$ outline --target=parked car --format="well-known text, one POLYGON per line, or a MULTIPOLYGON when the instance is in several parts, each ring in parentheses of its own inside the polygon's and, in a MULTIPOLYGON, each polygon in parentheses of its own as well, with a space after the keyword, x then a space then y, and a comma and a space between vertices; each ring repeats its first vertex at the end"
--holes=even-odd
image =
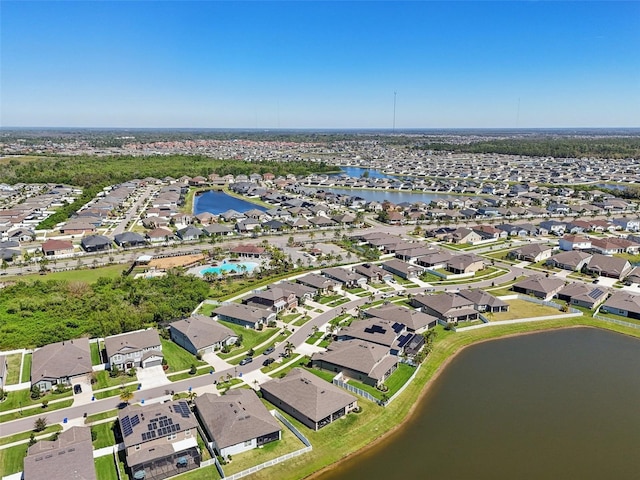
POLYGON ((73 388, 74 394, 78 394, 82 392, 82 388, 80 384, 75 384, 73 388))
POLYGON ((240 361, 239 365, 241 366, 246 365, 252 362, 253 360, 254 359, 250 357, 246 357, 240 361))
POLYGON ((263 362, 263 366, 268 366, 274 362, 275 360, 273 358, 269 357, 270 358, 266 358, 263 362))
POLYGON ((272 346, 268 348, 263 352, 263 355, 268 355, 274 352, 275 348, 272 346))

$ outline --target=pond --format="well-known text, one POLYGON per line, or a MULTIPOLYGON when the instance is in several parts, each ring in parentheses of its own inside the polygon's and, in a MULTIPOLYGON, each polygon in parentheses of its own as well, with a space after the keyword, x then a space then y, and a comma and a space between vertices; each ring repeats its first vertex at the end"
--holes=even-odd
POLYGON ((379 170, 375 169, 371 169, 358 167, 346 166, 340 167, 341 173, 335 173, 328 176, 339 176, 345 174, 350 177, 359 178, 363 176, 367 171, 369 178, 390 179, 398 178, 391 175, 388 175, 379 170))
POLYGON ((406 202, 409 203, 421 202, 428 203, 435 199, 451 199, 458 198, 471 200, 471 197, 457 196, 444 194, 422 193, 414 193, 403 191, 379 189, 372 190, 326 187, 322 187, 321 189, 328 192, 333 192, 362 198, 367 201, 376 201, 381 203, 386 200, 394 204, 398 204, 406 202))
POLYGON ((323 480, 344 480, 358 478, 381 480, 406 478, 497 480, 640 478, 640 414, 638 403, 640 396, 640 340, 606 331, 587 328, 576 328, 515 337, 488 342, 470 347, 452 360, 418 405, 416 414, 400 430, 372 448, 352 457, 335 469, 318 476, 323 480))
POLYGON ((266 210, 263 206, 257 205, 248 201, 231 196, 221 191, 209 190, 194 198, 194 214, 199 214, 204 212, 208 212, 217 215, 231 209, 242 213, 252 209, 266 210))

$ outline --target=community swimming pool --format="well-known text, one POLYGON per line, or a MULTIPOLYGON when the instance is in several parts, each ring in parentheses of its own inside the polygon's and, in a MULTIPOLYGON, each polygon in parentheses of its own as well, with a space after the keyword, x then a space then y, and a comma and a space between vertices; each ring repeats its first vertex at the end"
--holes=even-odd
POLYGON ((209 266, 199 271, 200 275, 203 275, 207 273, 211 273, 219 275, 223 272, 229 272, 244 273, 245 271, 248 273, 252 272, 258 265, 258 263, 252 262, 230 262, 225 260, 219 265, 213 266, 209 266))

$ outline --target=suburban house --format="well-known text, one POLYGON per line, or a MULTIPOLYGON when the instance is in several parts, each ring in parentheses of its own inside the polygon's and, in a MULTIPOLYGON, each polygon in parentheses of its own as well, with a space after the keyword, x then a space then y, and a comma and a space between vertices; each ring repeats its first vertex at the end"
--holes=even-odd
POLYGON ((442 250, 436 249, 436 250, 420 257, 416 261, 417 264, 424 267, 429 268, 435 269, 440 268, 446 268, 447 262, 453 258, 453 254, 452 254, 447 250, 442 250))
POLYGON ((624 230, 638 232, 636 231, 640 231, 640 218, 613 218, 613 224, 619 227, 624 230))
POLYGON ((592 309, 604 301, 607 297, 609 293, 607 289, 600 287, 594 287, 581 283, 569 283, 562 288, 557 294, 557 299, 570 303, 570 304, 592 309))
POLYGON ((272 310, 277 313, 286 309, 291 309, 297 307, 298 303, 298 299, 294 293, 283 289, 278 286, 270 286, 268 289, 255 293, 248 297, 242 300, 243 304, 260 308, 267 308, 272 310))
POLYGON ((573 251, 562 252, 552 256, 545 263, 550 266, 566 270, 579 271, 586 265, 591 258, 591 254, 582 251, 572 250, 573 251))
POLYGON ((538 243, 533 243, 531 244, 527 244, 521 247, 515 249, 508 253, 508 257, 517 259, 522 261, 537 262, 548 259, 553 254, 553 247, 538 243))
POLYGON ((432 247, 420 246, 415 246, 415 244, 409 244, 414 245, 409 248, 400 250, 396 250, 395 254, 396 258, 407 262, 416 260, 420 257, 431 254, 438 251, 438 250, 432 247))
POLYGON ((47 391, 57 384, 69 386, 77 380, 93 372, 88 337, 64 341, 46 345, 34 351, 32 356, 31 377, 31 385, 37 387, 42 391, 47 391))
POLYGON ((559 246, 560 250, 566 251, 577 250, 585 250, 591 248, 591 239, 580 235, 566 235, 559 239, 559 246))
POLYGON ((207 393, 195 399, 195 411, 201 422, 212 447, 221 456, 225 458, 250 450, 281 439, 282 428, 278 421, 273 417, 252 389, 236 389, 228 391, 224 396, 207 393))
POLYGON ((401 349, 400 345, 400 341, 404 336, 406 329, 405 325, 394 320, 388 320, 374 317, 354 321, 348 326, 343 328, 337 333, 337 341, 357 340, 361 340, 373 343, 387 347, 392 354, 398 355, 401 349))
POLYGON ((383 382, 397 369, 398 359, 395 355, 391 355, 387 347, 360 340, 348 340, 329 344, 327 351, 314 353, 311 359, 314 367, 336 373, 341 372, 344 376, 375 387, 383 382))
POLYGON ((373 317, 384 320, 397 322, 405 325, 408 332, 421 333, 429 329, 434 328, 437 324, 437 318, 417 310, 390 304, 370 309, 364 311, 364 315, 368 317, 373 317))
POLYGON ((351 271, 338 267, 334 267, 325 269, 320 272, 326 277, 340 283, 346 288, 354 288, 364 286, 367 282, 367 278, 351 271))
POLYGON ((147 329, 106 337, 104 343, 108 362, 110 369, 115 367, 121 370, 127 370, 140 367, 144 368, 161 365, 163 357, 161 341, 157 330, 153 329, 147 329))
POLYGON ((465 243, 472 244, 482 241, 483 237, 475 231, 467 228, 462 227, 455 230, 455 231, 450 234, 450 240, 454 243, 465 243))
POLYGON ((367 279, 368 283, 380 283, 391 280, 393 276, 390 272, 386 271, 382 268, 374 264, 367 263, 354 266, 353 271, 357 274, 363 276, 367 279))
POLYGON ((465 289, 467 290, 462 290, 457 294, 474 303, 473 304, 475 309, 480 312, 505 312, 509 310, 509 304, 498 298, 480 289, 465 289))
POLYGON ((222 349, 226 345, 231 345, 235 344, 238 338, 234 331, 216 321, 210 317, 196 314, 189 317, 173 322, 169 325, 171 340, 194 355, 209 353, 222 349))
POLYGON ((640 320, 640 295, 637 295, 620 291, 614 293, 600 308, 601 312, 610 313, 626 317, 640 320))
POLYGON ((554 295, 564 287, 565 281, 556 277, 530 276, 516 283, 511 288, 516 292, 530 295, 547 300, 551 299, 554 295))
POLYGON ((114 236, 114 242, 119 246, 125 248, 138 246, 142 246, 146 244, 146 240, 141 234, 134 232, 126 232, 114 236))
POLYGON ((293 293, 297 300, 298 305, 303 304, 307 300, 312 300, 315 296, 317 292, 315 288, 304 285, 300 283, 296 283, 289 281, 283 281, 275 285, 287 292, 293 293))
POLYGON ((42 253, 46 256, 68 255, 73 254, 74 250, 73 245, 71 241, 63 240, 49 239, 42 244, 42 253))
POLYGON ((276 320, 276 313, 268 309, 254 307, 247 305, 235 303, 228 303, 216 308, 213 312, 217 316, 219 320, 226 321, 240 325, 246 328, 259 329, 270 322, 276 320))
POLYGON ((190 225, 177 231, 177 236, 183 241, 197 241, 203 234, 202 230, 192 225, 190 225))
POLYGON ((112 244, 111 240, 107 237, 102 235, 91 235, 84 237, 81 241, 81 248, 87 252, 94 252, 107 251, 111 249, 112 244))
POLYGON ((263 398, 295 418, 309 428, 316 431, 350 412, 357 407, 357 398, 338 387, 301 368, 294 368, 284 377, 271 380, 264 383, 260 386, 263 398))
POLYGON ((4 388, 5 386, 7 376, 8 368, 8 364, 6 356, 2 355, 0 355, 0 388, 4 388))
POLYGON ((153 244, 167 242, 174 239, 174 235, 172 231, 165 228, 155 228, 145 233, 147 241, 153 244))
POLYGON ((24 459, 23 480, 59 479, 80 480, 96 480, 97 478, 94 462, 91 428, 75 426, 61 432, 55 440, 41 440, 30 446, 24 459))
POLYGON ((118 411, 118 421, 125 450, 128 478, 161 480, 200 467, 201 457, 197 441, 197 431, 198 423, 185 400, 147 405, 130 405, 118 411))
POLYGON ((445 292, 444 294, 432 295, 418 294, 413 297, 410 302, 413 307, 420 308, 422 312, 429 314, 449 323, 474 320, 478 318, 478 311, 475 311, 473 302, 457 294, 445 292))
POLYGON ((392 259, 387 261, 382 264, 382 268, 406 280, 410 280, 416 278, 423 272, 423 268, 405 262, 398 259, 392 259))
POLYGON ((591 251, 594 253, 598 253, 604 255, 613 255, 617 253, 625 253, 626 248, 608 238, 602 238, 598 239, 594 239, 591 244, 591 251))
POLYGON ((483 258, 473 254, 463 254, 454 256, 447 262, 446 269, 454 274, 461 274, 472 273, 484 269, 485 265, 483 258))
POLYGON ((611 257, 603 254, 595 253, 588 262, 585 268, 587 273, 594 274, 611 278, 615 278, 621 280, 632 270, 632 266, 627 259, 616 257, 611 257))
POLYGON ((314 273, 310 273, 308 274, 296 279, 296 282, 309 287, 313 288, 317 291, 322 294, 326 294, 334 290, 337 285, 335 281, 329 279, 324 276, 314 273))

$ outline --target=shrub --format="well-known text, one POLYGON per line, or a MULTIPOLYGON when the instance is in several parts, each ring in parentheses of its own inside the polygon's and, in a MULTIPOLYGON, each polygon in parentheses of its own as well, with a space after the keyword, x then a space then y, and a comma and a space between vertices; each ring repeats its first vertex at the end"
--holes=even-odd
POLYGON ((42 417, 40 417, 35 420, 34 425, 34 431, 36 432, 40 432, 45 430, 47 426, 47 419, 42 417))
POLYGON ((32 399, 36 400, 40 398, 42 394, 41 390, 35 385, 31 387, 31 391, 30 395, 31 399, 32 399))
POLYGON ((189 374, 194 375, 197 373, 197 369, 195 364, 191 364, 191 367, 189 371, 189 374))

